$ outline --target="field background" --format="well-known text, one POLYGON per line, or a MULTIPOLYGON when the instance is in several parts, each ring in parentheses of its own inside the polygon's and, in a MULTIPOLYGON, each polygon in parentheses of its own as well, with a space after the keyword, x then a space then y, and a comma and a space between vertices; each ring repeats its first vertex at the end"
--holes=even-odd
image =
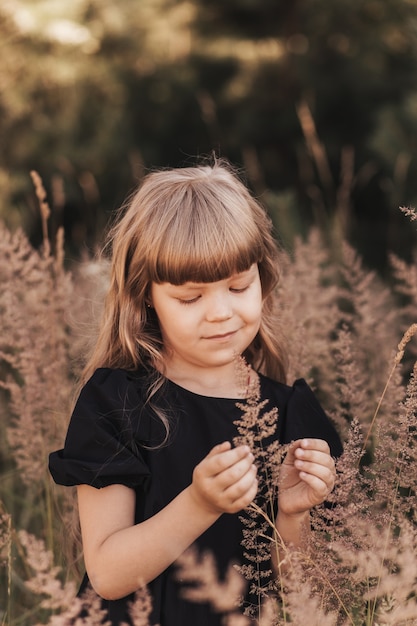
MULTIPOLYGON (((110 218, 146 172, 155 167, 188 165, 214 151, 241 168, 251 189, 269 210, 279 237, 288 254, 282 287, 283 314, 291 344, 291 379, 303 375, 313 385, 349 447, 340 469, 343 481, 332 535, 332 566, 341 577, 324 581, 314 611, 319 624, 417 624, 415 605, 416 562, 415 535, 414 416, 417 399, 414 376, 417 301, 416 234, 417 164, 417 1, 413 0, 227 0, 121 0, 115 4, 106 0, 5 0, 0 7, 0 385, 0 623, 12 626, 46 623, 68 606, 76 579, 68 553, 66 524, 73 512, 72 495, 53 486, 46 469, 48 452, 62 445, 76 378, 98 314, 107 278, 107 265, 94 257, 110 218)), ((293 623, 304 621, 294 610, 293 623)))

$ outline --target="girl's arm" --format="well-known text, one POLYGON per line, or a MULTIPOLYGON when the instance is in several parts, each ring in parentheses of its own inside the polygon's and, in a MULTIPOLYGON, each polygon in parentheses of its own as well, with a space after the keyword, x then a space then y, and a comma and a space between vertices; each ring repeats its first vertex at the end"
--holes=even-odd
POLYGON ((310 530, 309 510, 324 501, 332 490, 334 486, 336 474, 334 461, 330 454, 329 446, 324 440, 316 439, 303 439, 295 441, 288 451, 281 468, 279 487, 278 510, 276 521, 276 528, 279 536, 286 548, 291 547, 301 547, 306 544, 310 530))
POLYGON ((78 487, 79 512, 86 569, 92 586, 101 597, 111 600, 124 597, 155 578, 180 556, 192 543, 224 513, 234 513, 246 507, 254 498, 257 490, 256 469, 253 463, 253 456, 247 446, 240 446, 232 449, 229 442, 224 442, 213 449, 194 470, 192 484, 185 489, 157 514, 140 524, 134 524, 135 492, 124 485, 112 485, 98 490, 85 484, 78 487))

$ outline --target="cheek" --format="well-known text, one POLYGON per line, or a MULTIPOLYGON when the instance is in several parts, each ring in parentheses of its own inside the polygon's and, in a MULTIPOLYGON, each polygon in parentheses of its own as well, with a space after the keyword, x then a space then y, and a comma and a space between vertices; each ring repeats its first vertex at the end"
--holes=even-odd
POLYGON ((262 315, 263 309, 263 302, 261 290, 260 286, 254 298, 252 298, 247 308, 248 315, 253 321, 253 323, 260 323, 262 315))
POLYGON ((249 331, 255 336, 259 329, 261 324, 262 316, 262 303, 254 302, 253 301, 245 307, 244 318, 249 331))
POLYGON ((251 304, 247 306, 246 310, 248 318, 253 320, 254 322, 261 317, 262 313, 262 302, 252 302, 251 304))
POLYGON ((171 342, 181 342, 181 340, 186 338, 191 329, 191 325, 185 322, 186 315, 177 312, 170 315, 165 315, 163 319, 160 318, 160 325, 161 331, 164 341, 168 340, 171 342))
POLYGON ((260 306, 257 310, 257 312, 255 316, 254 317, 254 325, 256 326, 257 330, 258 331, 260 327, 262 318, 262 306, 260 306))

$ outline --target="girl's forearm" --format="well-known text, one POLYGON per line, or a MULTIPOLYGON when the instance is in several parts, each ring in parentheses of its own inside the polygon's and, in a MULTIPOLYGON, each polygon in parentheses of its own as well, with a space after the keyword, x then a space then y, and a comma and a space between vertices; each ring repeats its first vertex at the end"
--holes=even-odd
POLYGON ((212 449, 194 469, 192 483, 159 512, 139 524, 134 524, 136 496, 133 490, 123 485, 112 484, 100 490, 88 485, 80 485, 78 489, 79 508, 86 567, 91 582, 97 593, 107 599, 117 599, 125 596, 153 580, 178 558, 193 542, 217 520, 223 512, 236 513, 246 507, 254 498, 258 486, 253 458, 248 446, 232 447, 229 441, 225 441, 212 449))
POLYGON ((274 567, 278 575, 284 572, 286 568, 285 560, 289 550, 304 548, 308 543, 308 538, 311 531, 310 524, 310 515, 308 510, 307 512, 295 515, 287 515, 282 513, 278 513, 275 524, 276 532, 276 540, 273 545, 272 552, 272 559, 274 567))
POLYGON ((288 515, 278 512, 276 523, 276 529, 284 544, 289 547, 292 546, 296 548, 304 546, 307 542, 310 531, 310 514, 308 510, 307 512, 292 515, 288 515))
POLYGON ((218 519, 220 513, 204 509, 195 501, 188 487, 182 492, 163 509, 152 517, 139 524, 117 531, 108 537, 95 552, 93 562, 86 563, 90 581, 96 592, 105 599, 114 600, 125 596, 135 591, 141 586, 153 580, 178 558, 194 541, 218 519))

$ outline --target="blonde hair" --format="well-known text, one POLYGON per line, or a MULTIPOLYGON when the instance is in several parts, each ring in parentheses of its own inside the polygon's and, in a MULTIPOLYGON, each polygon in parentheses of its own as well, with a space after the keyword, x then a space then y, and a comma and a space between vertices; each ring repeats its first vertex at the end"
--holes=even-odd
MULTIPOLYGON (((111 277, 100 331, 94 351, 84 371, 83 382, 99 367, 121 368, 133 371, 142 365, 150 370, 163 367, 163 345, 155 312, 147 304, 151 282, 168 282, 178 285, 188 281, 203 282, 214 282, 246 270, 254 263, 258 263, 263 297, 263 314, 259 332, 245 353, 246 359, 254 368, 279 381, 285 381, 287 362, 285 344, 276 315, 275 290, 280 274, 280 252, 272 233, 272 223, 266 212, 252 196, 228 163, 222 160, 215 160, 214 164, 158 171, 148 174, 130 200, 123 214, 109 233, 108 244, 112 250, 111 277)), ((162 377, 156 373, 160 385, 162 377)))

